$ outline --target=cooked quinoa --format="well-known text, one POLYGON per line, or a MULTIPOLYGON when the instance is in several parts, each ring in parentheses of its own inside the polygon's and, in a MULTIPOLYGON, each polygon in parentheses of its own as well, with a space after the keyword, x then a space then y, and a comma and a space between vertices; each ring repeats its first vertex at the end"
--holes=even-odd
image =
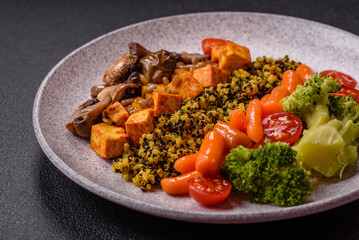
POLYGON ((215 124, 220 121, 227 122, 233 110, 238 109, 245 110, 245 106, 251 99, 260 98, 271 91, 272 89, 280 84, 284 71, 289 70, 295 70, 301 63, 290 60, 287 55, 283 58, 276 59, 264 57, 258 57, 247 70, 241 69, 231 72, 227 83, 208 88, 200 95, 194 98, 183 101, 181 108, 172 115, 164 114, 156 120, 156 127, 154 131, 148 134, 144 134, 140 141, 140 147, 132 147, 121 156, 113 162, 113 170, 121 173, 124 179, 133 182, 135 186, 139 187, 144 191, 150 190, 152 185, 158 184, 162 178, 177 176, 179 174, 173 167, 175 161, 182 156, 198 152, 203 139, 206 133, 212 130, 215 124))

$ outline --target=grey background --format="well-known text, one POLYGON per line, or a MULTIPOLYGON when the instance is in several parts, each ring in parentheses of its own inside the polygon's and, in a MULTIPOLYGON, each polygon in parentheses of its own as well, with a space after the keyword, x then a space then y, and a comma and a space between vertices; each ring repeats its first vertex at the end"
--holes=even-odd
POLYGON ((0 142, 1 146, 0 159, 0 239, 196 239, 199 233, 203 238, 228 237, 260 239, 275 237, 282 239, 359 239, 359 200, 335 209, 309 216, 281 221, 254 224, 232 225, 214 225, 191 223, 170 220, 144 214, 116 205, 85 190, 64 176, 45 156, 36 140, 32 125, 32 109, 36 92, 43 79, 53 66, 69 53, 89 41, 110 31, 138 22, 155 18, 185 13, 216 11, 243 11, 272 13, 305 18, 334 26, 359 35, 359 1, 284 1, 247 0, 239 1, 220 0, 194 1, 167 1, 163 0, 151 1, 121 0, 95 1, 76 0, 72 1, 0 1, 0 115, 0 142))

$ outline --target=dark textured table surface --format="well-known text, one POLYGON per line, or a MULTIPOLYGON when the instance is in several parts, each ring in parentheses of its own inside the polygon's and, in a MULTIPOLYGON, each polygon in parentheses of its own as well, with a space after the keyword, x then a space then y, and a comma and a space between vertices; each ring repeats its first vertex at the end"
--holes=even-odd
POLYGON ((199 235, 205 237, 229 237, 235 234, 236 238, 267 239, 275 236, 281 239, 359 239, 359 200, 340 207, 313 215, 281 221, 236 225, 212 225, 175 221, 148 215, 128 209, 105 200, 85 190, 67 178, 49 161, 37 142, 32 125, 32 111, 35 95, 43 79, 53 66, 69 53, 89 41, 110 31, 135 23, 159 17, 187 13, 217 11, 240 11, 272 13, 298 17, 312 20, 331 25, 359 35, 359 0, 343 1, 288 1, 284 0, 276 1, 242 0, 244 1, 217 0, 197 1, 193 0, 175 1, 148 1, 126 0, 87 1, 83 0, 69 1, 15 1, 0 1, 0 100, 1 118, 0 131, 1 157, 0 166, 0 239, 191 239, 199 235))

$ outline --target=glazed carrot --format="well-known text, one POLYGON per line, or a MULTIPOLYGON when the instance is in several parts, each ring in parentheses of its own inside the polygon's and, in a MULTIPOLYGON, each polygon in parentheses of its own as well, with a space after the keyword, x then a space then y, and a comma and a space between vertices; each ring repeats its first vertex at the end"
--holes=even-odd
POLYGON ((304 84, 304 82, 310 78, 314 73, 314 71, 309 67, 306 65, 302 64, 297 67, 296 71, 299 75, 301 79, 302 84, 304 84))
POLYGON ((270 101, 272 102, 267 102, 261 106, 261 112, 262 118, 263 118, 270 114, 278 112, 282 112, 283 111, 283 107, 281 103, 282 102, 278 102, 270 101))
POLYGON ((212 130, 220 132, 224 138, 227 151, 238 146, 239 145, 241 145, 245 147, 250 148, 252 147, 252 142, 248 135, 230 126, 223 122, 218 122, 220 123, 215 124, 214 129, 212 130))
POLYGON ((269 93, 265 95, 260 99, 261 104, 262 104, 267 100, 270 95, 270 93, 269 93))
POLYGON ((195 165, 198 155, 198 153, 194 153, 194 154, 187 155, 180 158, 175 161, 174 166, 175 170, 183 174, 184 173, 190 172, 195 170, 195 165))
POLYGON ((199 150, 199 154, 196 161, 195 169, 199 172, 204 175, 213 175, 218 174, 222 164, 223 155, 225 151, 225 141, 221 133, 215 131, 211 131, 206 134, 199 150))
POLYGON ((261 112, 261 105, 259 100, 258 99, 254 99, 249 102, 249 103, 247 107, 246 116, 247 130, 247 134, 250 139, 256 143, 263 139, 264 134, 263 130, 261 112))
POLYGON ((200 176, 201 174, 200 173, 196 171, 192 171, 178 176, 176 177, 171 177, 162 179, 160 182, 162 188, 167 194, 172 195, 176 195, 188 193, 188 180, 194 177, 200 176))
POLYGON ((289 95, 291 95, 286 87, 281 85, 274 88, 266 100, 265 103, 273 101, 276 102, 278 102, 283 98, 289 95))
POLYGON ((245 133, 246 131, 246 117, 244 112, 240 110, 234 110, 231 115, 228 125, 231 127, 236 129, 245 133))
POLYGON ((283 75, 281 85, 286 87, 288 90, 290 94, 294 92, 295 91, 298 84, 302 84, 302 81, 300 76, 296 71, 290 70, 288 70, 283 73, 283 75))
POLYGON ((270 95, 269 95, 264 103, 261 103, 262 117, 264 117, 270 114, 277 112, 283 111, 283 108, 281 103, 280 100, 289 95, 291 95, 286 87, 281 85, 282 86, 278 86, 273 89, 270 95))

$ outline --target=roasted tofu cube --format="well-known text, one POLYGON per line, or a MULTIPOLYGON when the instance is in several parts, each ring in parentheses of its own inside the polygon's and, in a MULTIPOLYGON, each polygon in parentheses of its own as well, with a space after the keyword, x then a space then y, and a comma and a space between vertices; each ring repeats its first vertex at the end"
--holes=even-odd
POLYGON ((115 126, 109 125, 105 123, 100 123, 92 126, 91 130, 90 143, 92 149, 101 157, 105 159, 108 159, 121 156, 124 150, 124 144, 129 142, 129 137, 124 128, 115 126))
POLYGON ((170 88, 177 91, 182 98, 183 99, 192 98, 197 96, 203 92, 204 90, 200 83, 196 80, 194 79, 193 74, 193 73, 189 71, 186 71, 177 76, 179 76, 180 77, 173 78, 171 82, 168 86, 170 88))
POLYGON ((131 145, 135 146, 139 146, 140 139, 144 133, 149 133, 154 130, 155 126, 155 121, 152 108, 147 108, 149 109, 144 109, 134 113, 129 117, 125 124, 126 133, 129 135, 130 143, 131 145))
POLYGON ((225 70, 209 64, 210 65, 204 66, 206 67, 199 68, 193 71, 193 77, 204 87, 210 87, 215 86, 220 83, 226 83, 228 80, 228 72, 225 70))
POLYGON ((153 105, 154 113, 154 117, 158 117, 162 115, 163 113, 172 114, 181 107, 181 102, 182 98, 180 95, 176 94, 171 94, 164 92, 153 92, 152 97, 153 97, 154 107, 153 105))
POLYGON ((214 62, 218 62, 221 55, 223 55, 225 51, 225 49, 223 45, 219 46, 215 46, 212 48, 211 55, 211 61, 214 62))
POLYGON ((246 69, 250 66, 251 60, 250 52, 248 48, 237 44, 233 42, 229 41, 226 41, 225 45, 219 47, 215 47, 215 49, 213 53, 213 57, 211 54, 211 58, 218 59, 218 64, 219 68, 223 69, 229 72, 242 68, 242 69, 246 69))
POLYGON ((115 102, 103 111, 102 115, 104 118, 108 118, 111 120, 118 126, 124 127, 124 125, 127 120, 129 116, 128 112, 127 111, 121 103, 117 102, 115 102))

